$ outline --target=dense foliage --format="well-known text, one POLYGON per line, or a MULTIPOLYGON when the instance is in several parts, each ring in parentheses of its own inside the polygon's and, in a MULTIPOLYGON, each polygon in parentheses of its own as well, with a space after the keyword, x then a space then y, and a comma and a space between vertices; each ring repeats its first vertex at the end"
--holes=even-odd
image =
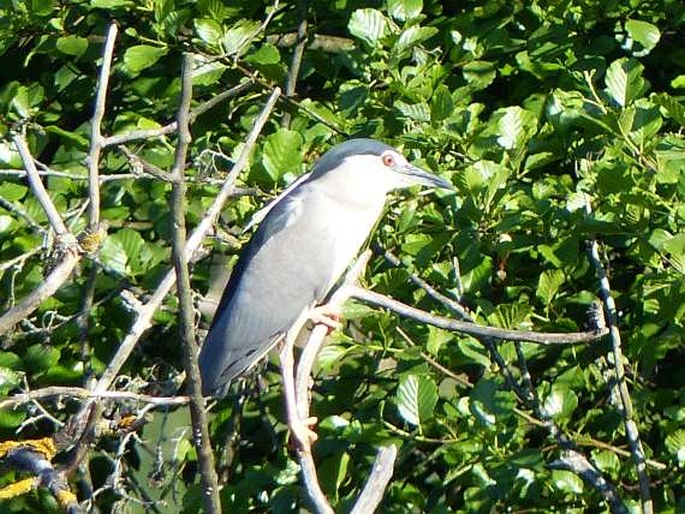
MULTIPOLYGON (((476 339, 421 324, 356 302, 346 305, 346 330, 333 334, 320 357, 311 410, 320 419, 315 454, 322 486, 337 512, 345 512, 364 484, 378 444, 393 441, 400 449, 394 476, 381 507, 382 512, 601 511, 607 508, 597 487, 558 463, 563 449, 551 426, 565 434, 637 512, 644 503, 626 435, 626 417, 633 416, 645 451, 655 512, 685 511, 685 343, 685 137, 685 5, 681 1, 441 2, 432 0, 236 2, 217 0, 6 0, 0 3, 0 310, 6 310, 38 286, 58 258, 44 212, 28 186, 10 132, 25 130, 32 154, 46 172, 43 183, 74 234, 86 231, 87 165, 92 116, 104 37, 112 20, 120 26, 102 130, 107 136, 160 127, 173 121, 179 100, 182 53, 195 54, 194 106, 248 80, 250 87, 199 115, 193 123, 186 216, 191 227, 202 218, 272 88, 288 81, 298 28, 307 19, 307 43, 293 98, 280 102, 237 185, 246 193, 231 200, 191 272, 198 302, 217 272, 232 264, 249 235, 240 232, 257 208, 304 171, 321 152, 350 136, 371 136, 398 146, 413 161, 452 180, 458 192, 421 194, 414 190, 393 197, 371 243, 400 257, 401 266, 392 266, 378 249, 363 279, 364 286, 438 315, 457 316, 409 278, 416 275, 466 308, 479 324, 542 332, 583 331, 600 284, 588 247, 596 239, 618 309, 623 354, 612 351, 611 340, 559 347, 497 341, 498 358, 476 339), (622 359, 633 411, 626 414, 616 389, 615 358, 622 359)), ((122 148, 111 145, 102 154, 101 212, 109 233, 58 292, 8 333, 1 334, 0 389, 2 396, 52 385, 82 385, 103 371, 136 316, 129 297, 144 301, 170 266, 170 183, 140 171, 122 148)), ((287 437, 277 367, 267 364, 235 386, 236 395, 213 406, 210 424, 226 512, 292 512, 307 506, 287 437)), ((71 479, 82 500, 95 489, 94 503, 103 511, 198 512, 199 482, 186 409, 158 410, 135 438, 103 437, 71 479)), ((183 355, 177 342, 176 299, 169 295, 114 386, 119 390, 169 396, 178 388, 183 355)), ((0 411, 1 440, 51 435, 76 409, 76 399, 35 403, 0 411)), ((173 164, 175 133, 126 143, 127 150, 164 171, 173 164)), ((60 512, 52 496, 40 488, 0 504, 2 512, 60 512)), ((136 402, 108 401, 105 416, 115 420, 141 407, 136 402)), ((6 468, 0 487, 21 477, 6 468)))

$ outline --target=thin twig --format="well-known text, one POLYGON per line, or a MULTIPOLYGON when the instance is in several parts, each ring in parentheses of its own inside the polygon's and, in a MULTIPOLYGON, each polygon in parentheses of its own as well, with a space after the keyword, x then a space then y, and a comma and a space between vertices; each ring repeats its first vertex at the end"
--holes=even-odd
MULTIPOLYGON (((176 120, 162 127, 155 129, 143 129, 130 131, 105 138, 102 143, 103 148, 115 145, 120 145, 129 142, 139 140, 145 140, 170 134, 176 131, 178 126, 176 120)), ((191 124, 201 115, 221 102, 236 96, 251 89, 254 85, 254 81, 250 79, 227 90, 215 95, 209 100, 201 104, 191 111, 190 116, 190 122, 191 124)))
POLYGON ((184 362, 191 400, 190 408, 193 437, 192 441, 197 453, 202 487, 202 498, 205 512, 212 514, 221 512, 218 483, 210 440, 200 375, 197 359, 197 347, 195 339, 193 301, 188 264, 188 254, 185 247, 186 239, 185 201, 186 186, 184 178, 186 157, 191 140, 189 125, 189 115, 192 96, 192 81, 193 61, 191 53, 185 53, 183 58, 181 100, 177 113, 178 135, 174 163, 171 174, 172 181, 172 196, 171 207, 174 230, 172 244, 172 255, 176 277, 176 286, 179 303, 180 325, 180 337, 184 350, 184 362))
POLYGON ((62 218, 51 199, 41 180, 33 159, 23 134, 13 133, 12 139, 20 155, 26 171, 30 188, 43 209, 51 226, 59 238, 68 238, 73 242, 75 239, 68 230, 62 218))
MULTIPOLYGON (((303 55, 307 41, 307 29, 308 25, 307 16, 308 4, 307 0, 300 0, 299 4, 300 12, 300 22, 298 26, 297 37, 297 43, 294 48, 291 62, 285 82, 284 95, 289 98, 294 96, 295 92, 303 55)), ((281 121, 281 126, 287 128, 290 126, 291 116, 289 112, 285 112, 281 121)))
POLYGON ((103 61, 96 93, 95 107, 91 124, 91 136, 89 153, 86 160, 88 171, 88 196, 90 201, 88 211, 89 224, 88 229, 91 234, 95 234, 99 231, 100 217, 100 196, 99 163, 103 140, 101 129, 102 121, 104 117, 106 108, 106 99, 116 37, 118 30, 117 24, 111 23, 108 31, 103 56, 103 61))
POLYGON ((80 387, 58 386, 52 386, 15 394, 4 400, 0 401, 0 410, 5 409, 12 409, 24 404, 40 399, 57 398, 65 397, 83 399, 97 399, 117 401, 126 400, 150 404, 156 406, 172 406, 183 405, 189 402, 189 398, 185 396, 161 397, 127 391, 111 391, 109 390, 97 392, 89 389, 80 387))

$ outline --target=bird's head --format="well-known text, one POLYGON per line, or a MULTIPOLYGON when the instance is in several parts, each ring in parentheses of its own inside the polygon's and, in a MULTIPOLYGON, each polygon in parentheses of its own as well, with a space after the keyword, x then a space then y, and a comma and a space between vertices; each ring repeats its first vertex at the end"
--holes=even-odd
POLYGON ((349 140, 334 147, 324 154, 315 165, 311 175, 312 179, 339 177, 341 181, 350 182, 356 182, 361 186, 388 191, 415 185, 421 185, 446 189, 454 189, 450 182, 440 177, 411 164, 399 151, 391 146, 372 139, 359 138, 349 140))

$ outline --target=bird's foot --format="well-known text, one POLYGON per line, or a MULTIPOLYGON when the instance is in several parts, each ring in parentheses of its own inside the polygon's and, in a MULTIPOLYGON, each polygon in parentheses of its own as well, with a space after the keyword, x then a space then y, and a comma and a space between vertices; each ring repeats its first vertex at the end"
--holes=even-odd
POLYGON ((341 308, 339 307, 328 304, 324 304, 311 309, 309 313, 309 318, 313 323, 326 325, 331 331, 342 328, 341 317, 341 308))
POLYGON ((318 434, 312 428, 318 421, 316 417, 310 417, 306 418, 300 418, 290 421, 290 426, 291 432, 296 444, 303 449, 308 450, 311 446, 318 438, 318 434))

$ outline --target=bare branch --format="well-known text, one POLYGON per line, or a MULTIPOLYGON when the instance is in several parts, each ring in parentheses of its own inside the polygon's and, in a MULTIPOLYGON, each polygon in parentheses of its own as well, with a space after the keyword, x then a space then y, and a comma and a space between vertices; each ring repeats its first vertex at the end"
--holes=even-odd
MULTIPOLYGON (((130 131, 105 138, 102 143, 102 147, 107 147, 115 145, 119 145, 136 140, 147 139, 158 137, 176 132, 178 126, 176 121, 171 123, 157 129, 143 129, 130 131)), ((198 117, 223 101, 239 95, 251 89, 254 85, 254 81, 249 79, 248 80, 227 90, 215 95, 209 100, 201 104, 190 112, 190 123, 192 124, 198 117)))
MULTIPOLYGON (((391 477, 397 449, 391 445, 379 449, 374 465, 366 484, 352 512, 359 513, 368 513, 373 512, 382 499, 385 489, 391 477)), ((296 408, 301 419, 309 418, 309 384, 312 368, 318 353, 328 332, 328 326, 319 323, 313 329, 302 352, 297 368, 295 383, 295 394, 296 408)), ((310 499, 319 513, 329 513, 333 512, 319 485, 314 460, 309 445, 304 445, 297 450, 305 486, 310 499)), ((354 285, 365 268, 372 253, 367 250, 357 260, 353 267, 347 273, 342 286, 332 295, 328 305, 340 307, 347 300, 354 289, 354 285)), ((286 402, 290 398, 286 394, 286 402)))
POLYGON ((20 405, 41 399, 66 397, 84 399, 99 399, 116 401, 127 400, 144 403, 156 406, 170 406, 183 405, 189 402, 189 398, 185 396, 161 397, 127 391, 93 391, 87 388, 58 386, 52 386, 16 394, 4 400, 0 401, 0 409, 10 409, 15 408, 20 405))
POLYGON ((39 286, 26 296, 19 302, 0 316, 0 333, 5 333, 13 326, 30 315, 41 303, 53 295, 70 276, 80 259, 80 254, 76 251, 75 247, 67 247, 64 251, 61 261, 54 267, 50 273, 39 286))
POLYGON ((12 139, 20 155, 26 171, 29 185, 34 195, 45 212, 49 222, 55 232, 59 238, 67 238, 67 240, 75 241, 75 239, 68 230, 50 197, 41 180, 35 165, 33 158, 23 135, 14 133, 12 139))
POLYGON ((503 340, 531 342, 542 345, 557 345, 574 344, 594 341, 600 339, 607 334, 608 330, 604 329, 587 332, 565 333, 544 333, 528 331, 515 331, 483 326, 472 323, 459 321, 434 315, 407 305, 381 294, 355 286, 350 293, 352 297, 377 306, 385 308, 406 317, 444 329, 468 334, 478 338, 491 338, 503 340))
POLYGON ((202 486, 202 498, 205 512, 209 514, 221 512, 217 474, 214 467, 213 454, 210 441, 204 400, 202 396, 201 378, 197 361, 197 346, 195 341, 194 318, 192 295, 188 265, 188 254, 185 247, 186 239, 185 198, 186 189, 184 174, 187 153, 191 140, 189 128, 189 114, 192 97, 192 82, 193 60, 191 54, 185 53, 183 59, 181 99, 177 114, 178 134, 174 164, 171 174, 172 181, 172 195, 171 208, 174 227, 172 245, 172 255, 176 277, 176 286, 179 303, 180 323, 180 337, 184 351, 184 362, 191 400, 190 409, 193 432, 192 441, 197 452, 202 486))
POLYGON ((112 22, 107 33, 102 65, 96 95, 95 107, 91 124, 91 140, 89 153, 87 158, 88 176, 89 216, 89 231, 94 234, 98 232, 100 220, 100 198, 99 163, 103 140, 101 126, 105 113, 107 92, 115 42, 118 30, 117 25, 112 22))
POLYGON ((596 272, 599 282, 599 294, 604 306, 604 317, 609 329, 609 338, 611 342, 614 371, 616 380, 614 385, 618 390, 618 395, 621 404, 616 406, 623 419, 627 437, 638 477, 643 514, 651 514, 653 510, 649 479, 646 467, 646 459, 637 425, 634 420, 632 402, 625 378, 621 337, 618 328, 616 306, 611 293, 610 284, 600 258, 597 240, 593 240, 590 245, 590 260, 596 272))
POLYGON ((397 454, 397 447, 391 443, 390 445, 381 447, 378 452, 368 480, 349 514, 366 514, 374 512, 382 500, 385 491, 394 471, 394 464, 397 454))

